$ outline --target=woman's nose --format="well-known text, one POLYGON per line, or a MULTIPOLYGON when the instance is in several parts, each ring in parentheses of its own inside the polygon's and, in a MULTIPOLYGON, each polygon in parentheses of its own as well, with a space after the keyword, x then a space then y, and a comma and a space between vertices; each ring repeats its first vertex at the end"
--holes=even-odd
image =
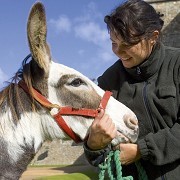
POLYGON ((127 53, 123 50, 119 48, 117 48, 113 50, 114 54, 118 57, 120 57, 118 58, 125 56, 123 55, 127 53))

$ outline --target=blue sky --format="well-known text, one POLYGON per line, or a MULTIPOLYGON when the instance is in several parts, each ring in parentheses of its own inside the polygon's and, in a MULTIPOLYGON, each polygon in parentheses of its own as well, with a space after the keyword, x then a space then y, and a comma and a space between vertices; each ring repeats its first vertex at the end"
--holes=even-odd
MULTIPOLYGON (((124 0, 98 0, 94 1, 88 0, 40 0, 45 5, 48 28, 47 38, 49 43, 54 61, 73 68, 79 71, 90 78, 96 78, 103 73, 105 69, 115 62, 118 58, 112 53, 111 44, 107 30, 106 25, 103 20, 105 15, 109 13, 124 0)), ((34 0, 1 0, 0 11, 0 64, 0 88, 6 85, 2 82, 9 80, 20 67, 23 59, 30 53, 27 41, 26 30, 27 19, 29 14, 30 9, 36 1, 34 0)))

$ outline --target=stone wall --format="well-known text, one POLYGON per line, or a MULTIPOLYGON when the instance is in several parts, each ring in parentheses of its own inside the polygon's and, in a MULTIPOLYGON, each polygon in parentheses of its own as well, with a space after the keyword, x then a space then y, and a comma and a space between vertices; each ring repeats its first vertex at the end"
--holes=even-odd
POLYGON ((174 0, 145 0, 149 3, 159 12, 162 14, 164 14, 164 17, 162 18, 164 21, 164 27, 162 31, 163 36, 162 39, 164 43, 165 44, 169 46, 180 47, 180 0, 172 1, 174 0))
POLYGON ((84 156, 83 151, 82 144, 76 144, 72 141, 54 140, 53 142, 49 141, 45 142, 41 148, 38 152, 33 160, 32 159, 31 165, 68 165, 72 164, 77 165, 82 165, 89 164, 84 156))

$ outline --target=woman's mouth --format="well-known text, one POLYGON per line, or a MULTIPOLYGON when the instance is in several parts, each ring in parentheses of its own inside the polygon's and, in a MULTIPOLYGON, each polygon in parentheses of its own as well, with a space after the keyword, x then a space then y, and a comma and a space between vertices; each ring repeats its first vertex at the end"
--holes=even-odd
POLYGON ((127 58, 121 58, 122 61, 127 61, 131 59, 131 57, 127 58))

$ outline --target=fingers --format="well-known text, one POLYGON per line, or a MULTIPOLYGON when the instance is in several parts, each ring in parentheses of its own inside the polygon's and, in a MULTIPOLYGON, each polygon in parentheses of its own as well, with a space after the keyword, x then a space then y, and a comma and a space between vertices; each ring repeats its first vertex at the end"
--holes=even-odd
POLYGON ((128 164, 127 161, 126 156, 123 149, 119 143, 118 145, 114 146, 113 145, 113 150, 119 150, 120 152, 119 157, 122 165, 127 165, 128 164))
POLYGON ((117 129, 115 125, 115 122, 114 124, 112 120, 108 123, 110 123, 109 126, 107 125, 109 128, 107 129, 107 133, 110 134, 111 140, 115 138, 117 135, 117 129))
MULTIPOLYGON (((97 116, 94 121, 93 120, 92 126, 100 126, 102 125, 103 127, 104 123, 108 122, 109 115, 108 117, 107 113, 106 115, 104 109, 100 109, 100 110, 97 116)), ((98 127, 100 128, 102 127, 98 127)))
POLYGON ((117 130, 115 124, 112 120, 109 115, 105 114, 103 109, 101 109, 98 115, 95 119, 92 125, 93 127, 96 126, 96 128, 100 130, 101 132, 102 133, 107 135, 112 139, 116 136, 117 132, 117 130))
POLYGON ((141 158, 141 156, 140 151, 137 145, 138 144, 134 144, 128 143, 126 144, 122 143, 119 145, 120 149, 120 158, 121 162, 123 165, 127 165, 132 163, 135 162, 141 158))
POLYGON ((115 125, 113 121, 112 120, 109 115, 105 114, 103 109, 101 109, 98 115, 93 122, 91 126, 89 137, 87 143, 88 146, 92 149, 101 149, 108 145, 116 135, 117 134, 117 130, 115 125))
POLYGON ((121 149, 121 145, 120 144, 115 146, 114 145, 113 150, 119 150, 120 152, 119 157, 122 165, 124 165, 128 164, 126 159, 124 151, 121 149))
POLYGON ((113 150, 119 150, 120 152, 120 145, 119 144, 115 146, 113 146, 113 150))
POLYGON ((94 118, 100 120, 103 116, 105 111, 103 110, 105 109, 100 109, 100 110, 96 118, 94 118))

